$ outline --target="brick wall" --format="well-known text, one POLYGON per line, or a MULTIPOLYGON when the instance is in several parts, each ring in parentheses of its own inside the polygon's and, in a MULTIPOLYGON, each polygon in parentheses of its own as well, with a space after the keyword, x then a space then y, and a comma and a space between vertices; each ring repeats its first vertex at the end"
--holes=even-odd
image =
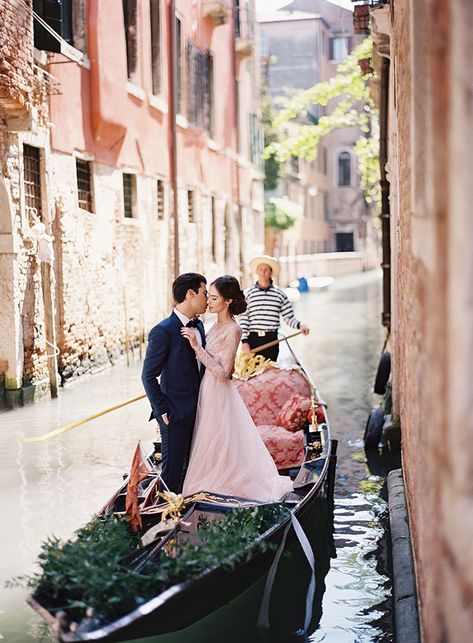
POLYGON ((9 0, 0 0, 0 14, 2 18, 2 37, 0 41, 0 104, 11 110, 21 110, 28 107, 31 103, 31 96, 33 88, 33 81, 31 65, 33 61, 32 51, 32 13, 23 5, 32 5, 29 1, 22 2, 9 0))
POLYGON ((426 642, 462 642, 470 639, 473 628, 473 548, 470 535, 473 525, 473 491, 471 465, 473 461, 471 399, 471 348, 473 337, 471 293, 472 275, 471 242, 473 231, 471 216, 473 153, 471 147, 473 114, 471 60, 473 53, 473 7, 468 0, 452 2, 394 0, 390 6, 392 26, 391 43, 391 70, 394 80, 391 105, 397 138, 391 140, 390 161, 393 183, 397 182, 396 195, 392 202, 392 251, 394 255, 393 293, 395 315, 393 321, 394 376, 396 405, 401 417, 404 473, 406 482, 417 577, 423 637, 426 642))

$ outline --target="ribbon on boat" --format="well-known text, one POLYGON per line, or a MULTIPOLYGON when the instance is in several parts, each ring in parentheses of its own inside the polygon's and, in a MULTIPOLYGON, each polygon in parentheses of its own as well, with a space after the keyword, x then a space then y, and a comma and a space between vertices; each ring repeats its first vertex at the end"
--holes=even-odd
POLYGON ((306 607, 304 625, 304 634, 309 628, 312 617, 313 600, 315 593, 316 582, 315 573, 315 560, 310 543, 301 525, 293 513, 291 513, 291 519, 286 528, 267 577, 265 588, 256 626, 260 629, 269 629, 269 612, 270 600, 275 577, 279 562, 285 547, 287 535, 292 526, 311 569, 311 578, 308 589, 306 600, 306 607))

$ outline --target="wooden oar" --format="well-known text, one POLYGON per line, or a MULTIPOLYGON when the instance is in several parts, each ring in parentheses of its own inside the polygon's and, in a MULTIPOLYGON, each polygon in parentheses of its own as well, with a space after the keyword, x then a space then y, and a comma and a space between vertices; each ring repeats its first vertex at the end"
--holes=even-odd
POLYGON ((88 422, 96 418, 118 409, 139 400, 143 399, 147 395, 142 394, 127 401, 116 405, 85 418, 74 422, 65 426, 44 434, 35 437, 19 439, 21 443, 29 443, 43 441, 72 429, 88 422))
POLYGON ((254 353, 259 352, 265 349, 273 346, 294 337, 302 333, 301 329, 297 332, 287 336, 280 339, 273 340, 256 348, 254 348, 250 349, 249 353, 254 353))

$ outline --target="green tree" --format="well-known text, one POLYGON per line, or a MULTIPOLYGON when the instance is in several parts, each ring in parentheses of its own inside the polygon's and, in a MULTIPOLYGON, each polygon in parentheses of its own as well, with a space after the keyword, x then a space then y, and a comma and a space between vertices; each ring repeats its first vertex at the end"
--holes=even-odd
MULTIPOLYGON (((274 228, 279 231, 286 230, 292 227, 296 220, 296 215, 292 214, 288 209, 278 205, 270 199, 264 203, 265 226, 268 227, 274 228)), ((278 200, 282 202, 282 199, 278 200)))
POLYGON ((358 169, 361 179, 361 186, 368 202, 380 206, 379 165, 378 151, 379 147, 378 114, 370 94, 369 81, 374 75, 370 67, 368 73, 361 73, 359 61, 372 59, 372 39, 367 37, 337 68, 337 73, 331 78, 299 93, 288 101, 272 124, 281 133, 265 149, 264 158, 276 157, 281 163, 294 155, 312 161, 317 157, 319 144, 322 138, 336 129, 344 127, 360 127, 362 134, 354 146, 358 161, 358 169), (327 106, 330 101, 335 104, 330 114, 321 116, 315 124, 307 119, 308 108, 314 104, 327 106))

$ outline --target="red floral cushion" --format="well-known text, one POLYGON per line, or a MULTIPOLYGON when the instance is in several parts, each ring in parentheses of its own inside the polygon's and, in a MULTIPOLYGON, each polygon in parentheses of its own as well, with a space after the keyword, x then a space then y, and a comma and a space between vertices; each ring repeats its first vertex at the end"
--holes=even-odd
POLYGON ((275 424, 281 426, 290 431, 296 431, 302 428, 306 422, 311 403, 310 398, 297 394, 293 394, 284 404, 275 419, 275 424))
POLYGON ((303 432, 292 433, 280 426, 274 425, 263 425, 257 427, 260 434, 278 469, 285 469, 300 466, 304 460, 304 436, 303 432))
POLYGON ((275 418, 285 402, 289 399, 292 394, 297 393, 306 396, 310 396, 310 386, 302 373, 296 369, 291 370, 272 368, 257 376, 246 381, 240 380, 235 380, 235 384, 256 425, 267 425, 275 423, 275 418))

